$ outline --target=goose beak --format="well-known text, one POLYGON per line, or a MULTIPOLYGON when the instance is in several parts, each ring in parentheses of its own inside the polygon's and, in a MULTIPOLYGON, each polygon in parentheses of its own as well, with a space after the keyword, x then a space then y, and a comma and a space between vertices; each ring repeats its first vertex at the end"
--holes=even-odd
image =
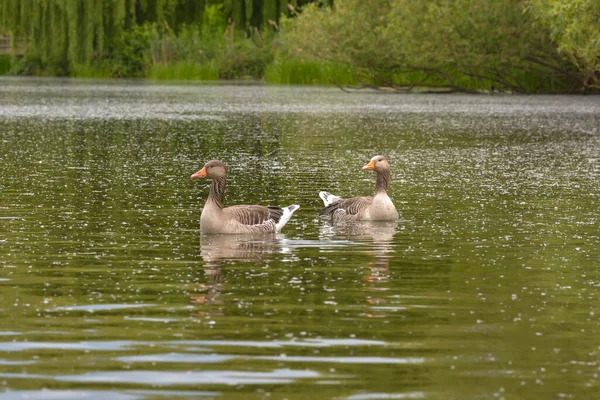
POLYGON ((372 159, 368 164, 362 167, 362 170, 374 170, 375 168, 374 162, 372 159))
POLYGON ((206 170, 207 169, 203 168, 201 170, 196 173, 192 175, 191 174, 191 178, 205 178, 207 175, 206 170))

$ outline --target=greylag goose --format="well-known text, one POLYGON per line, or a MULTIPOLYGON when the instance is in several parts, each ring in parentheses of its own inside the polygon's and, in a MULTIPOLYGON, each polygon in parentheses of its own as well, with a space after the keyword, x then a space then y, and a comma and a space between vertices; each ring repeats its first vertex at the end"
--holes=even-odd
POLYGON ((398 213, 387 192, 390 181, 390 170, 388 161, 385 156, 378 155, 371 158, 370 162, 361 169, 366 170, 376 171, 376 179, 375 192, 374 196, 362 197, 358 196, 345 199, 327 192, 323 191, 318 194, 323 201, 326 207, 320 212, 320 215, 330 215, 333 221, 385 221, 398 219, 398 213))
POLYGON ((201 233, 222 234, 261 234, 279 232, 299 207, 299 205, 293 205, 286 207, 268 207, 257 205, 240 205, 223 208, 223 204, 226 185, 226 167, 220 160, 211 160, 199 171, 191 176, 191 178, 212 178, 210 193, 200 218, 200 227, 201 233))

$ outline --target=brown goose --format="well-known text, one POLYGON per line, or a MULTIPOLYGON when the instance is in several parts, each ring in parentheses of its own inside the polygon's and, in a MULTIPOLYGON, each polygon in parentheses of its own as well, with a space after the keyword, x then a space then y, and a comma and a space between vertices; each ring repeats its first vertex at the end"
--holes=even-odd
POLYGON ((223 203, 226 185, 226 167, 220 160, 211 160, 199 171, 191 176, 191 178, 211 178, 212 181, 208 198, 200 218, 200 227, 201 233, 223 234, 251 234, 279 232, 299 207, 299 205, 293 205, 286 207, 266 207, 258 205, 240 205, 223 208, 223 203))
POLYGON ((393 203, 387 194, 387 190, 390 182, 390 170, 388 161, 385 156, 378 155, 372 158, 369 163, 362 168, 364 170, 371 170, 376 172, 376 176, 375 195, 367 197, 353 197, 345 199, 324 191, 320 192, 319 195, 325 204, 325 208, 320 213, 320 215, 330 215, 333 221, 376 221, 397 220, 399 215, 393 203))

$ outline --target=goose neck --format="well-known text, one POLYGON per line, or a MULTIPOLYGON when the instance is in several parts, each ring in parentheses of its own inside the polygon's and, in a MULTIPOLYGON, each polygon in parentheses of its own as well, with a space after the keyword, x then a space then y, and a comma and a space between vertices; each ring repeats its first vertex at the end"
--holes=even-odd
POLYGON ((211 184, 209 197, 208 198, 209 201, 213 201, 219 208, 223 208, 223 203, 225 194, 226 184, 226 176, 221 177, 213 179, 211 184))
POLYGON ((388 187, 389 187, 391 175, 389 170, 385 170, 383 171, 378 171, 376 177, 375 194, 383 192, 383 193, 387 192, 388 187))

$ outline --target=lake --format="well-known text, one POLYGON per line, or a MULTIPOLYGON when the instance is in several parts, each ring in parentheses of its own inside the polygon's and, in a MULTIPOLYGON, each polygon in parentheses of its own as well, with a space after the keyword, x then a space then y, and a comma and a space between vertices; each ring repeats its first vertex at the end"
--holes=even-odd
POLYGON ((181 84, 162 85, 139 81, 100 81, 1 78, 0 89, 0 399, 285 399, 545 399, 594 398, 600 390, 600 96, 535 96, 403 95, 365 91, 347 94, 335 88, 181 84), (226 204, 302 205, 281 234, 270 237, 203 236, 199 233, 199 216, 209 191, 209 181, 189 178, 210 159, 220 159, 229 166, 226 204), (343 196, 372 194, 375 176, 360 169, 376 154, 388 155, 392 169, 391 196, 401 216, 397 223, 337 227, 319 216, 321 189, 343 196))

